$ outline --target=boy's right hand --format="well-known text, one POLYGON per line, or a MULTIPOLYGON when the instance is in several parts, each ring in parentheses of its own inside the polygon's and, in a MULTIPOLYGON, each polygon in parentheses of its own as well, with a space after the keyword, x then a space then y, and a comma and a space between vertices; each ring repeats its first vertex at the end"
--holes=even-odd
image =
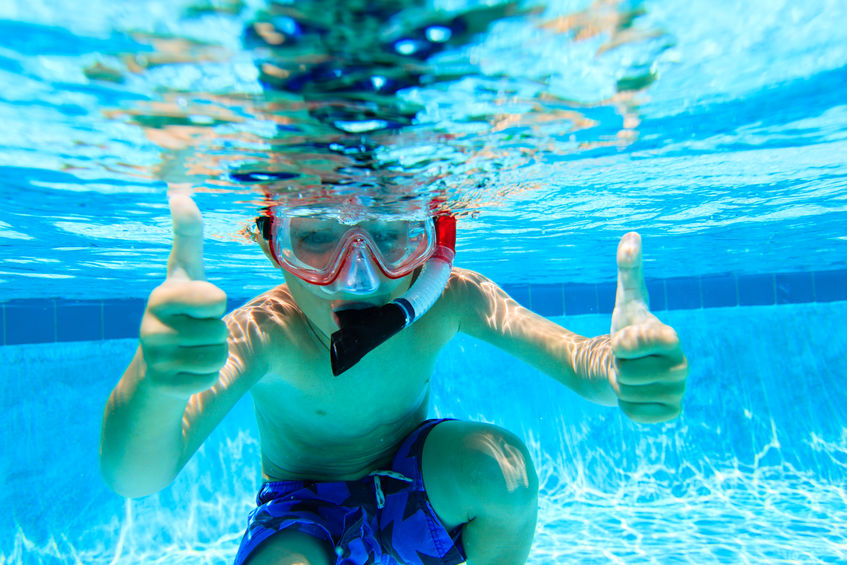
POLYGON ((186 397, 209 388, 217 381, 219 372, 228 358, 227 327, 222 318, 226 308, 226 295, 222 290, 205 280, 202 253, 203 236, 201 214, 192 199, 183 193, 170 196, 170 208, 173 221, 173 244, 168 263, 166 281, 151 292, 141 324, 140 341, 148 382, 163 392, 186 397))

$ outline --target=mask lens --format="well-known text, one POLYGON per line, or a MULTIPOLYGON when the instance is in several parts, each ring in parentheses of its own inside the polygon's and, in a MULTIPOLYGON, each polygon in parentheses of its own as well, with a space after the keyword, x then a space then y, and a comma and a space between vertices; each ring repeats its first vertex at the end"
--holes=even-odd
POLYGON ((408 237, 408 222, 397 221, 399 222, 372 222, 362 225, 363 229, 369 234, 377 249, 384 263, 390 265, 402 260, 406 252, 408 237))
POLYGON ((333 263, 336 258, 338 245, 348 228, 335 221, 307 218, 290 218, 287 234, 283 234, 282 256, 287 260, 296 265, 317 271, 324 271, 331 268, 333 263))
POLYGON ((362 225, 363 229, 367 232, 377 249, 382 266, 388 275, 396 275, 403 271, 408 272, 428 255, 428 245, 431 239, 427 233, 425 221, 407 221, 376 222, 368 222, 362 225))
POLYGON ((327 284, 336 278, 346 255, 354 244, 366 246, 386 276, 396 278, 407 274, 424 262, 434 249, 435 241, 432 219, 418 220, 368 221, 353 225, 344 224, 332 219, 278 216, 274 222, 271 245, 277 258, 287 270, 309 282, 317 284, 327 284))

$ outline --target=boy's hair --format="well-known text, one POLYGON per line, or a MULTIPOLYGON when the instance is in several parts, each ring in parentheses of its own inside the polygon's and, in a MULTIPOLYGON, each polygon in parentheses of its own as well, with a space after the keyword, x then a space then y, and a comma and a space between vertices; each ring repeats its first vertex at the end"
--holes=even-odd
POLYGON ((271 223, 270 210, 267 206, 260 209, 260 215, 256 217, 255 222, 258 233, 265 241, 270 241, 271 237, 271 223))

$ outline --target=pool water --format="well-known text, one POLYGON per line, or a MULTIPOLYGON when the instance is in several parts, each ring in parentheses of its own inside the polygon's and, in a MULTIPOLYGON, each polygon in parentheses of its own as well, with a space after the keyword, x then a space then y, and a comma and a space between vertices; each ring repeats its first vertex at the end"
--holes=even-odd
MULTIPOLYGON (((433 414, 492 422, 517 432, 529 445, 541 482, 539 522, 530 563, 841 563, 847 556, 845 395, 838 382, 847 369, 844 354, 847 338, 841 329, 847 303, 670 311, 661 313, 679 332, 693 365, 684 414, 672 423, 655 426, 633 424, 616 410, 589 404, 537 372, 484 343, 465 337, 453 341, 441 356, 434 379, 433 414), (797 328, 796 319, 814 319, 816 323, 797 328)), ((99 478, 96 456, 101 408, 114 380, 134 351, 134 340, 108 341, 1 348, 4 409, 0 422, 9 439, 3 461, 2 563, 169 564, 225 563, 233 558, 258 486, 258 446, 250 401, 241 401, 169 488, 153 496, 127 502, 111 493, 99 478)), ((587 315, 555 320, 589 336, 606 331, 607 315, 587 315)))
POLYGON ((143 499, 123 500, 104 486, 97 464, 100 421, 106 398, 133 354, 143 302, 164 275, 170 239, 167 186, 191 185, 206 222, 206 274, 230 296, 230 308, 282 281, 242 232, 269 192, 295 207, 330 189, 365 196, 377 207, 437 198, 459 216, 457 265, 484 272, 523 304, 582 335, 608 334, 614 293, 616 242, 630 229, 642 233, 652 309, 678 332, 692 367, 682 416, 671 423, 636 425, 615 409, 592 405, 520 362, 469 336, 455 339, 438 359, 430 414, 496 423, 518 434, 528 444, 541 480, 540 514, 530 563, 847 563, 847 393, 841 383, 847 372, 847 104, 847 6, 837 0, 721 2, 562 0, 545 3, 403 2, 296 3, 237 0, 89 2, 5 0, 0 6, 0 332, 0 564, 187 564, 232 562, 259 484, 259 445, 249 398, 236 406, 168 489, 143 499))

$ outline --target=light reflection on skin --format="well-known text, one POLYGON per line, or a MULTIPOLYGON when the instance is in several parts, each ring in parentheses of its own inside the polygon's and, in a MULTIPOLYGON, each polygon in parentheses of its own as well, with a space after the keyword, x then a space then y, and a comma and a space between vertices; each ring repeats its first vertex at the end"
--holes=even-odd
POLYGON ((256 352, 268 346, 275 340, 275 335, 268 332, 268 328, 275 328, 275 332, 292 335, 295 331, 294 323, 303 315, 289 293, 280 288, 276 292, 263 294, 243 307, 247 314, 240 316, 229 316, 225 318, 229 332, 229 341, 230 353, 226 365, 221 369, 218 381, 209 389, 200 394, 196 394, 191 397, 183 417, 183 430, 190 429, 189 425, 197 415, 203 414, 205 405, 215 405, 215 397, 232 387, 237 377, 245 372, 245 364, 264 357, 256 352))
POLYGON ((478 451, 491 457, 497 462, 506 484, 506 488, 509 493, 515 492, 521 487, 525 488, 529 486, 528 467, 524 455, 517 446, 510 444, 504 440, 503 436, 485 432, 479 432, 468 437, 470 441, 477 445, 466 445, 472 449, 478 451))
MULTIPOLYGON (((592 338, 582 337, 521 306, 481 274, 455 268, 451 287, 472 304, 466 305, 477 314, 466 316, 462 331, 486 341, 528 363, 593 402, 606 405, 618 404, 625 414, 636 422, 647 423, 663 422, 675 418, 681 413, 688 366, 676 332, 646 310, 643 317, 630 317, 611 335, 603 335, 592 338)), ((630 300, 619 296, 616 305, 616 311, 630 300)))

